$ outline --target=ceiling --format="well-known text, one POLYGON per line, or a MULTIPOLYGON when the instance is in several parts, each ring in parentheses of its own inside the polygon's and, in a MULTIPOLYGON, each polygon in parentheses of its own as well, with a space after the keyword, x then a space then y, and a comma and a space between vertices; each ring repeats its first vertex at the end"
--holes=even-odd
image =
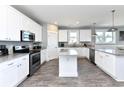
POLYGON ((13 5, 13 7, 14 7, 28 16, 36 21, 41 24, 44 23, 58 24, 59 26, 76 27, 83 27, 90 26, 95 22, 97 26, 111 26, 112 24, 112 17, 111 10, 114 9, 116 10, 115 15, 115 26, 124 26, 124 5, 13 5))

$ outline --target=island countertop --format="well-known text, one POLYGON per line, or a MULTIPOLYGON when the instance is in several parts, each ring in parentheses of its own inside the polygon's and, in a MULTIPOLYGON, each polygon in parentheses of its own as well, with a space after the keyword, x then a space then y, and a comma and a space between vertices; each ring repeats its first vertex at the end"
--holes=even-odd
POLYGON ((73 55, 77 56, 78 54, 76 50, 74 49, 61 49, 59 53, 59 56, 64 55, 73 55))

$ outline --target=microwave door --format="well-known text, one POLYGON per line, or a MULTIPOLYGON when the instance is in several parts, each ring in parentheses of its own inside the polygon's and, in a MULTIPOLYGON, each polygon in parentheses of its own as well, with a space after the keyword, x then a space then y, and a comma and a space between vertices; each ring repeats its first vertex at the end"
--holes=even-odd
POLYGON ((33 33, 30 35, 29 36, 30 41, 35 41, 35 34, 33 33))
POLYGON ((34 41, 35 39, 35 34, 31 33, 32 32, 22 31, 21 34, 21 41, 34 41))

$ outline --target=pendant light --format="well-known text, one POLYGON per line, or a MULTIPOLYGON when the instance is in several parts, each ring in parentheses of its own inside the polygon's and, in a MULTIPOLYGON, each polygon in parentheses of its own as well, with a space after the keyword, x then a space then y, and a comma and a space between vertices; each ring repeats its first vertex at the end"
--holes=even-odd
POLYGON ((113 32, 118 30, 119 29, 115 27, 114 24, 114 16, 115 10, 110 11, 112 12, 112 28, 111 26, 108 30, 108 32, 113 32))
POLYGON ((92 36, 97 36, 96 32, 95 29, 96 31, 95 27, 96 23, 93 23, 93 28, 94 34, 93 32, 92 36))

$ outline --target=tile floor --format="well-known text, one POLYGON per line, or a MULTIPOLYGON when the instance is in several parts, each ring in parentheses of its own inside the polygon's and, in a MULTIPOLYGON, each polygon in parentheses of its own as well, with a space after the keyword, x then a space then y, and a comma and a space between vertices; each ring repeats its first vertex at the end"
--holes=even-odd
POLYGON ((108 75, 101 70, 96 66, 89 62, 87 59, 83 58, 82 59, 78 59, 78 65, 79 77, 66 78, 58 77, 58 59, 57 59, 47 62, 43 65, 41 67, 35 74, 34 72, 34 75, 28 78, 17 87, 118 87, 122 86, 122 87, 124 86, 124 82, 117 82, 108 75))

